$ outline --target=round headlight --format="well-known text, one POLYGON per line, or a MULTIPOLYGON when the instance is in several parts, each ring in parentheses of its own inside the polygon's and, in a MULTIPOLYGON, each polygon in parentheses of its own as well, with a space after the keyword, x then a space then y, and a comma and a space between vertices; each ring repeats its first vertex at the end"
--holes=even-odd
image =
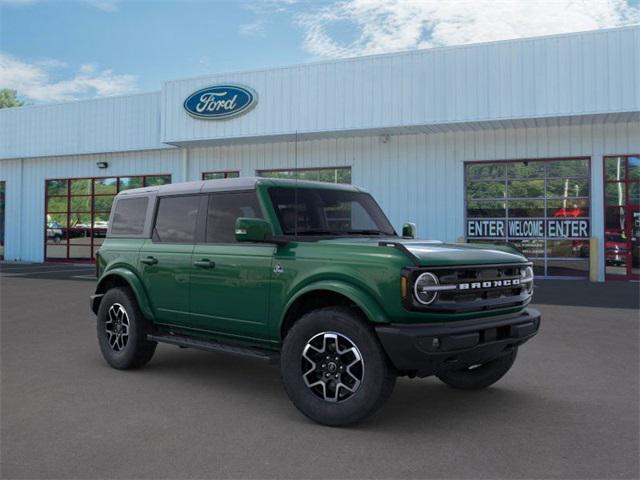
POLYGON ((439 284, 438 278, 433 274, 429 272, 421 274, 416 280, 414 284, 414 296, 418 302, 424 305, 429 305, 435 301, 438 295, 438 291, 437 288, 439 284))
POLYGON ((533 288, 533 284, 534 276, 533 268, 531 266, 527 266, 527 267, 521 270, 521 282, 525 287, 528 292, 532 292, 533 288))

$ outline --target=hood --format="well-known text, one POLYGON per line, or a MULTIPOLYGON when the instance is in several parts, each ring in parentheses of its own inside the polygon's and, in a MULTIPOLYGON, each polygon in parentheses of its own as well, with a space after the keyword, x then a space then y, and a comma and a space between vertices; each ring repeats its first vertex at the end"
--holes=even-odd
POLYGON ((403 245, 417 260, 420 266, 445 266, 514 263, 521 263, 527 261, 526 257, 508 245, 478 244, 451 244, 438 241, 406 239, 394 237, 388 238, 356 237, 352 238, 342 238, 322 241, 322 242, 341 243, 352 245, 374 246, 382 242, 391 242, 403 245))
POLYGON ((501 246, 489 244, 449 244, 440 242, 422 241, 411 240, 402 242, 405 247, 419 260, 420 265, 425 266, 458 265, 469 265, 515 263, 521 263, 528 260, 514 248, 507 245, 501 246))

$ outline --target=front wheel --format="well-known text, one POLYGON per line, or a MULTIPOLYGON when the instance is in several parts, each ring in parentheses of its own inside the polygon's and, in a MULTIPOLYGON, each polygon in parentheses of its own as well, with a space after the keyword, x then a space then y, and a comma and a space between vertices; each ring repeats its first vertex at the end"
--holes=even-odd
POLYGON ((467 390, 476 390, 485 388, 493 384, 502 378, 511 368, 517 356, 517 348, 514 348, 511 352, 483 364, 470 366, 463 369, 447 371, 435 374, 441 381, 453 388, 467 390))
POLYGON ((343 426, 356 423, 375 413, 389 397, 395 385, 396 375, 375 335, 370 328, 352 309, 344 307, 328 307, 308 313, 294 325, 285 337, 281 353, 281 371, 285 389, 292 402, 304 415, 321 424, 332 426, 343 426))
POLYGON ((114 288, 107 291, 100 303, 97 318, 97 335, 100 348, 104 358, 111 367, 118 369, 132 369, 141 367, 150 361, 155 351, 157 343, 146 340, 146 336, 150 329, 148 321, 142 314, 131 291, 126 288, 114 288))

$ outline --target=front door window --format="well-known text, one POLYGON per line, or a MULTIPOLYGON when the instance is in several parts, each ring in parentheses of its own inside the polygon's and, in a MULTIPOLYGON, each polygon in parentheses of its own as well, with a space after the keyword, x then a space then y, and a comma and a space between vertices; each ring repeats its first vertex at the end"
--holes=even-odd
POLYGON ((605 229, 604 234, 605 264, 607 279, 640 279, 640 156, 617 156, 604 158, 605 229))

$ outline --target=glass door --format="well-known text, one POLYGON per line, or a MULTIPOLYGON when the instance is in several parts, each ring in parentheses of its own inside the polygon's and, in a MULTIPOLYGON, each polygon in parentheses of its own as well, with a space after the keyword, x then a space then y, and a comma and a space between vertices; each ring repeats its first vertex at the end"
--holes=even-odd
POLYGON ((625 280, 640 279, 640 156, 613 156, 604 158, 605 230, 604 234, 605 248, 605 269, 607 279, 620 279, 625 280))

